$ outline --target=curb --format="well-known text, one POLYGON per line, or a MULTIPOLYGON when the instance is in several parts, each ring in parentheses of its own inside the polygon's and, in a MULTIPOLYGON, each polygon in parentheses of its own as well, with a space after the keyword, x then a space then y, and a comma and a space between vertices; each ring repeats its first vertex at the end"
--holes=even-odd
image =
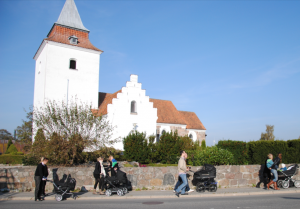
MULTIPOLYGON (((223 197, 244 196, 248 196, 263 195, 284 194, 296 193, 300 193, 300 190, 290 190, 288 191, 275 191, 255 192, 235 193, 221 193, 219 194, 215 193, 205 194, 201 194, 191 195, 185 196, 185 198, 212 197, 212 198, 217 197, 223 197)), ((171 198, 179 198, 174 195, 167 195, 139 196, 131 196, 129 195, 120 197, 115 195, 110 197, 103 196, 99 197, 100 196, 90 197, 82 197, 78 196, 76 200, 113 200, 117 199, 121 200, 128 199, 161 199, 166 198, 170 199, 171 198)), ((0 201, 11 200, 34 200, 34 198, 32 197, 5 197, 1 198, 0 196, 0 201)), ((45 200, 50 200, 54 201, 56 199, 53 197, 49 197, 45 200)), ((70 200, 74 200, 71 198, 67 199, 70 200)))

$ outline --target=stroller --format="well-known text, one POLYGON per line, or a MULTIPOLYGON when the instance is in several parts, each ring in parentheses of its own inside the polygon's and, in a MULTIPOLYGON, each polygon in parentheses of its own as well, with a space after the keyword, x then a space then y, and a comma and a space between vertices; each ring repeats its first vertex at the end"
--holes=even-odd
POLYGON ((299 180, 295 180, 294 181, 293 176, 298 174, 299 166, 296 164, 293 165, 288 167, 286 171, 282 171, 278 170, 278 180, 277 184, 279 188, 280 187, 286 189, 290 187, 291 186, 296 186, 294 187, 299 188, 300 186, 300 182, 299 180))
POLYGON ((210 191, 211 192, 216 192, 217 190, 217 182, 215 182, 214 178, 216 178, 216 169, 213 165, 207 164, 205 164, 201 169, 195 172, 193 177, 192 184, 196 186, 196 191, 199 192, 205 192, 206 189, 210 191))
POLYGON ((128 193, 127 182, 128 182, 127 180, 126 173, 118 169, 116 175, 116 176, 109 177, 109 176, 104 178, 104 181, 106 189, 105 194, 106 196, 110 196, 114 193, 117 193, 118 196, 122 196, 128 193))
POLYGON ((53 184, 54 188, 53 192, 55 193, 55 197, 56 201, 60 201, 64 199, 64 195, 68 194, 71 195, 74 200, 76 200, 77 197, 72 193, 70 191, 75 189, 76 184, 76 180, 73 178, 68 177, 66 181, 67 182, 60 183, 62 182, 56 182, 49 180, 47 180, 47 182, 51 182, 53 184))

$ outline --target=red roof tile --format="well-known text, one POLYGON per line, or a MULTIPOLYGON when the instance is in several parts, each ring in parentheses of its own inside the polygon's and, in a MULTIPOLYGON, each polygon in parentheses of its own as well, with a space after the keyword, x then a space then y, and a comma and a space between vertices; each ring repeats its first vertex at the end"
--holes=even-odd
POLYGON ((181 114, 181 116, 186 122, 185 124, 187 125, 186 129, 195 129, 206 130, 206 129, 200 120, 194 112, 181 111, 177 111, 181 114))
POLYGON ((75 46, 93 50, 103 52, 103 51, 93 46, 89 39, 89 35, 88 32, 77 30, 70 28, 65 27, 58 25, 54 25, 50 32, 48 36, 49 37, 43 40, 47 40, 65 44, 75 46), (76 36, 78 39, 78 44, 76 45, 70 43, 69 37, 73 35, 76 36))

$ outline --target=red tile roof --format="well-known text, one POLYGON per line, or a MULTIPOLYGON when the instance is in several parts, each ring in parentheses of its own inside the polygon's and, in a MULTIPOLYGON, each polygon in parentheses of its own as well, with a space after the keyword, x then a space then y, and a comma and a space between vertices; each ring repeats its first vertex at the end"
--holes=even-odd
POLYGON ((186 129, 195 129, 206 130, 206 129, 200 120, 194 112, 181 111, 177 111, 181 114, 181 116, 186 122, 185 124, 187 125, 186 129))
POLYGON ((47 38, 43 39, 46 40, 47 40, 65 44, 75 46, 93 50, 103 52, 103 51, 93 46, 89 39, 89 35, 88 32, 84 31, 77 30, 70 28, 65 27, 58 25, 54 25, 49 34, 47 38), (78 39, 78 44, 76 45, 70 43, 69 37, 73 35, 76 36, 78 39))
MULTIPOLYGON (((202 123, 194 112, 178 111, 172 102, 167 100, 151 99, 150 97, 150 102, 153 102, 153 107, 158 109, 157 110, 157 114, 158 116, 157 123, 179 124, 186 125, 187 125, 186 129, 195 129, 206 130, 202 123)), ((112 94, 106 93, 101 93, 102 101, 102 102, 99 107, 98 110, 93 110, 93 113, 99 115, 106 115, 107 113, 107 108, 108 104, 112 104, 112 99, 117 98, 117 94, 122 92, 122 90, 120 90, 112 94)))

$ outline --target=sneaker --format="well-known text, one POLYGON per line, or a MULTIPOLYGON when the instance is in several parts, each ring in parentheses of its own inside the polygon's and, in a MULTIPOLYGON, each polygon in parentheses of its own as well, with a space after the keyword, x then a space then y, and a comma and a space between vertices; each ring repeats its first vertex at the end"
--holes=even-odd
POLYGON ((180 193, 175 191, 175 194, 178 198, 180 193))
POLYGON ((186 193, 190 193, 195 191, 191 189, 186 193))
POLYGON ((186 193, 180 195, 188 195, 187 191, 186 193))
POLYGON ((177 191, 173 190, 174 193, 177 193, 175 192, 177 191))

